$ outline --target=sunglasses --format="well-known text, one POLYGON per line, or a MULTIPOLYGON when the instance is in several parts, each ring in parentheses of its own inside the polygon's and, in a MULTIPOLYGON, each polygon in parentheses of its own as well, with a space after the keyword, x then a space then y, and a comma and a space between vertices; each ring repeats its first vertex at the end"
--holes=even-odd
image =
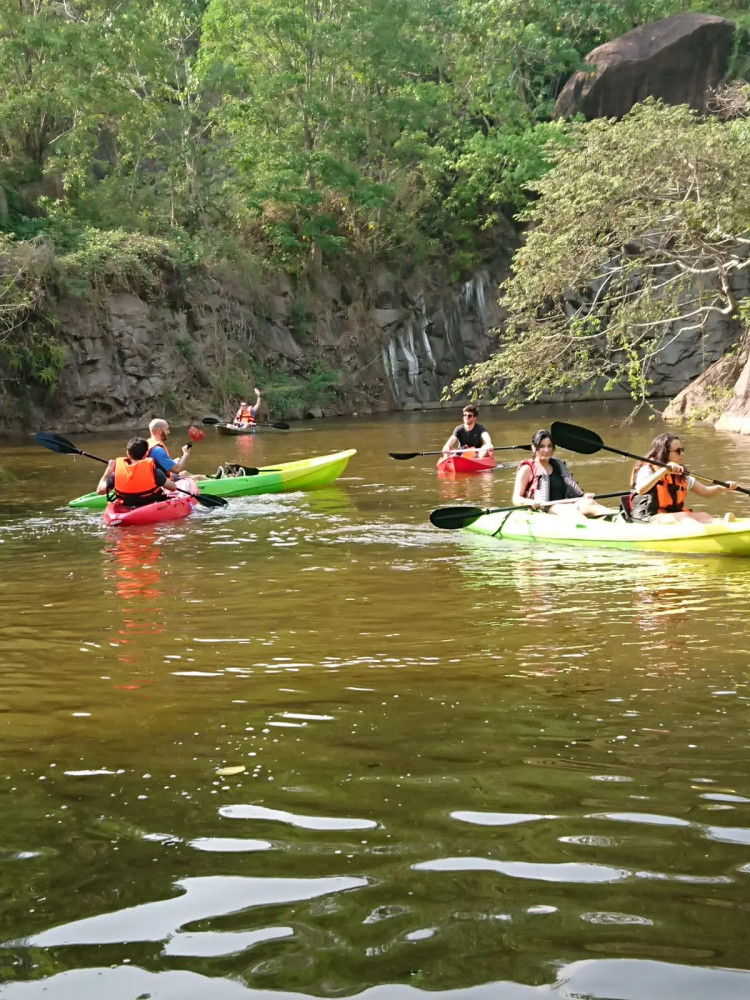
POLYGON ((679 448, 673 448, 669 451, 676 453, 674 454, 684 454, 685 449, 681 447, 679 448))
POLYGON ((463 413, 463 416, 467 418, 476 419, 475 415, 471 413, 463 413))

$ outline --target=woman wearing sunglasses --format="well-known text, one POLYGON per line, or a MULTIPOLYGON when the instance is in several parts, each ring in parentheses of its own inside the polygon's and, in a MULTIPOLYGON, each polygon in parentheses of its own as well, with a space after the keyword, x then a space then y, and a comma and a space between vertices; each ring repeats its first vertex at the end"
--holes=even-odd
MULTIPOLYGON (((644 462, 639 462, 634 466, 631 477, 631 516, 634 521, 656 521, 660 523, 674 523, 687 519, 709 524, 713 520, 712 516, 704 512, 694 512, 684 507, 688 490, 692 490, 700 497, 711 497, 726 491, 726 487, 718 485, 705 485, 686 473, 683 464, 684 448, 679 437, 673 434, 663 433, 654 438, 644 462), (649 464, 650 459, 666 464, 666 467, 649 464)), ((734 490, 738 484, 730 481, 729 489, 734 490)))

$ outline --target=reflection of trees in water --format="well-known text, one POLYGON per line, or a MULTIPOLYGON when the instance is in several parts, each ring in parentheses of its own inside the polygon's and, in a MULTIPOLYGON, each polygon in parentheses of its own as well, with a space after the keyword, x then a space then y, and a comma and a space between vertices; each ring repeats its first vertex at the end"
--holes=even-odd
POLYGON ((436 473, 441 503, 452 505, 464 503, 470 506, 491 507, 512 505, 513 478, 515 474, 515 466, 510 469, 498 469, 481 473, 467 474, 456 474, 436 473))
POLYGON ((514 630, 513 644, 518 655, 540 661, 540 670, 555 663, 559 669, 575 669, 575 661, 562 658, 567 645, 568 656, 580 649, 588 655, 595 650, 609 658, 642 661, 645 653, 657 669, 679 669, 694 656, 696 645, 715 641, 717 622, 731 634, 743 630, 743 611, 750 599, 750 576, 747 559, 661 556, 657 554, 533 545, 477 537, 461 531, 465 558, 459 563, 465 587, 485 591, 489 626, 514 630))
MULTIPOLYGON (((160 561, 163 555, 155 526, 132 527, 115 531, 104 549, 107 575, 114 585, 114 591, 122 602, 122 623, 118 631, 119 662, 133 666, 142 660, 147 652, 148 642, 141 637, 158 635, 164 632, 163 610, 158 599, 162 598, 160 561)), ((126 687, 140 687, 135 684, 126 687)))

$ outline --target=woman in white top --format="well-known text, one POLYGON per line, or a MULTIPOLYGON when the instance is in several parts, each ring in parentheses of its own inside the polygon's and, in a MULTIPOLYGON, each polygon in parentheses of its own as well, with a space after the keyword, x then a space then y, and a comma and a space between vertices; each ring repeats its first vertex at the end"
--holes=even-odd
MULTIPOLYGON (((631 515, 634 521, 653 521, 661 523, 675 523, 688 519, 708 524, 715 518, 704 512, 695 512, 685 509, 685 500, 689 489, 702 497, 712 497, 728 488, 720 485, 705 485, 686 473, 683 464, 684 448, 679 437, 668 432, 657 436, 652 443, 644 462, 635 464, 631 477, 631 515), (649 458, 667 465, 650 465, 649 458)), ((728 490, 737 489, 737 483, 729 482, 728 490)))

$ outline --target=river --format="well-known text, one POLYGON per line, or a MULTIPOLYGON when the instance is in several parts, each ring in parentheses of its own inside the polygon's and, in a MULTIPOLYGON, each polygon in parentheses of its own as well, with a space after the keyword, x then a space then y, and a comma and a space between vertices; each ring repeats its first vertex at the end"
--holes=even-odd
MULTIPOLYGON (((509 501, 517 452, 504 452, 508 467, 482 476, 438 480, 431 457, 397 463, 387 452, 438 449, 461 414, 449 411, 316 421, 237 440, 208 436, 192 450, 190 469, 211 473, 221 459, 260 465, 353 447, 359 450, 337 485, 314 492, 232 500, 224 511, 199 510, 189 521, 142 529, 104 529, 99 514, 65 507, 67 500, 94 487, 102 466, 42 450, 29 438, 3 441, 0 463, 14 478, 0 487, 1 710, 3 754, 0 766, 0 996, 5 1000, 298 1000, 309 997, 468 1000, 739 1000, 750 995, 750 795, 748 743, 750 561, 526 547, 430 526, 430 508, 464 502, 481 506, 509 501)), ((553 417, 584 424, 616 447, 641 453, 662 425, 640 418, 623 428, 601 404, 481 413, 497 444, 517 444, 553 417)), ((688 463, 701 472, 750 482, 750 441, 695 428, 684 433, 688 463)), ((606 493, 627 483, 629 461, 601 452, 567 458, 584 488, 606 493)), ((123 434, 71 436, 83 450, 106 457, 122 451, 123 434)), ((707 502, 713 512, 748 510, 748 497, 735 496, 707 502)))

